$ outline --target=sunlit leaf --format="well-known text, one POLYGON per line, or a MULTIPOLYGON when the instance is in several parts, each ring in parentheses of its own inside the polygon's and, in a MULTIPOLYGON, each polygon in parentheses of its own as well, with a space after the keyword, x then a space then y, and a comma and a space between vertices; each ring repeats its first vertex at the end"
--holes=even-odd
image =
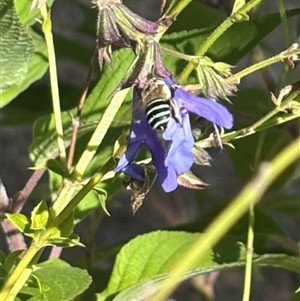
POLYGON ((72 300, 78 295, 88 288, 91 282, 91 278, 86 270, 81 269, 77 268, 71 266, 65 262, 59 259, 51 259, 47 261, 36 265, 35 264, 33 275, 38 278, 43 287, 48 287, 49 289, 43 291, 43 293, 36 295, 29 299, 31 301, 65 301, 72 300))

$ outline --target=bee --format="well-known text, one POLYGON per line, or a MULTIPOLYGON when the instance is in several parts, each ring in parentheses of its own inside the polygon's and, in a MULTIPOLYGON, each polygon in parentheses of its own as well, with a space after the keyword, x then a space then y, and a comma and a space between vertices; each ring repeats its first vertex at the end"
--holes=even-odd
POLYGON ((162 131, 166 129, 169 121, 172 117, 176 119, 177 112, 178 110, 174 102, 173 98, 174 90, 165 83, 163 79, 155 77, 149 79, 146 85, 141 92, 141 101, 145 108, 145 113, 147 121, 151 127, 155 130, 157 129, 162 131))
POLYGON ((144 165, 144 170, 143 175, 145 179, 142 181, 135 179, 131 178, 128 180, 123 180, 123 185, 127 190, 131 191, 131 208, 134 215, 138 209, 142 206, 143 202, 147 199, 149 191, 151 190, 154 184, 157 179, 157 174, 154 167, 151 165, 144 165))

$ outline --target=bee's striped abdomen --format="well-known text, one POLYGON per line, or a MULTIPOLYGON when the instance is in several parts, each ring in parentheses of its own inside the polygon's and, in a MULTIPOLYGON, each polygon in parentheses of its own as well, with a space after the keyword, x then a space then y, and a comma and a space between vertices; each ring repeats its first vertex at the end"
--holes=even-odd
POLYGON ((170 101, 167 99, 156 99, 148 103, 148 104, 145 109, 146 117, 147 120, 149 124, 154 130, 157 129, 165 129, 171 117, 171 112, 170 101))

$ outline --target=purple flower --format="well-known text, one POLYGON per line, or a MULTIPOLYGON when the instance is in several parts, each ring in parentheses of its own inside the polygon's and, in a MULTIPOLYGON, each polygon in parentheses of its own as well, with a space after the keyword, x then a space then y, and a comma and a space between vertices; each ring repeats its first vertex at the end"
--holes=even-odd
MULTIPOLYGON (((233 124, 233 120, 232 116, 225 107, 211 100, 199 97, 192 94, 175 85, 171 78, 167 76, 164 80, 172 92, 172 97, 175 108, 175 115, 170 118, 166 128, 163 132, 162 139, 159 139, 157 133, 148 123, 145 114, 145 110, 141 106, 133 112, 133 119, 130 131, 130 135, 126 152, 121 157, 114 171, 122 171, 130 177, 141 181, 145 180, 142 167, 134 162, 144 146, 148 148, 151 153, 154 164, 156 168, 158 177, 164 190, 168 192, 175 190, 178 185, 177 179, 179 175, 189 171, 194 161, 192 150, 194 144, 194 140, 191 129, 188 112, 192 112, 208 120, 221 127, 227 128, 231 128, 233 124)), ((140 91, 135 87, 133 102, 135 107, 139 100, 140 91)))

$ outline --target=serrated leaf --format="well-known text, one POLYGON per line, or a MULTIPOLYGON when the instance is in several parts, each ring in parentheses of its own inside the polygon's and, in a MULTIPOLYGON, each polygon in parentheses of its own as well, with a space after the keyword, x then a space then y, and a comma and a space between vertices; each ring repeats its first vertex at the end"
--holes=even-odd
MULTIPOLYGON (((120 293, 112 300, 115 301, 124 301, 141 300, 145 300, 156 292, 160 289, 160 285, 167 277, 166 273, 146 280, 141 281, 131 286, 120 293)), ((271 266, 290 269, 299 273, 299 269, 295 269, 291 266, 296 265, 299 258, 294 257, 286 255, 278 254, 268 254, 259 257, 254 260, 254 265, 263 266, 271 266)), ((181 276, 182 281, 198 275, 205 274, 214 271, 220 271, 231 268, 239 267, 244 265, 244 262, 235 262, 235 263, 219 265, 214 266, 205 268, 192 270, 188 272, 181 276)), ((98 298, 99 301, 103 299, 98 298)))
MULTIPOLYGON (((137 237, 123 247, 118 255, 107 289, 98 295, 98 301, 110 300, 121 301, 131 301, 136 299, 145 298, 151 295, 159 289, 159 285, 167 276, 174 263, 185 259, 181 257, 199 238, 201 234, 195 234, 183 232, 165 231, 158 231, 137 237)), ((212 250, 206 255, 202 261, 197 263, 191 270, 181 276, 182 281, 188 278, 205 273, 231 268, 244 265, 244 259, 245 253, 237 247, 237 253, 232 252, 235 248, 230 247, 226 250, 212 250), (222 253, 225 252, 225 257, 222 253)), ((254 264, 264 266, 269 266, 282 267, 296 272, 300 272, 300 268, 297 262, 300 258, 279 254, 269 254, 261 256, 255 255, 254 264)))
MULTIPOLYGON (((106 300, 107 297, 135 283, 140 280, 152 277, 152 276, 169 271, 173 263, 180 258, 185 251, 199 238, 199 234, 180 232, 157 231, 152 233, 139 236, 131 241, 121 249, 117 257, 113 272, 106 290, 101 293, 99 300, 106 300)), ((201 263, 208 266, 211 262, 212 250, 201 263)))
POLYGON ((25 234, 29 228, 30 222, 28 218, 24 215, 20 213, 13 213, 15 214, 6 213, 5 215, 14 225, 19 231, 25 234))
POLYGON ((26 74, 22 81, 19 85, 15 87, 9 88, 3 91, 1 95, 1 102, 6 104, 13 99, 23 91, 28 88, 31 84, 43 76, 47 70, 48 66, 47 55, 47 51, 45 42, 42 37, 35 33, 31 30, 29 30, 30 35, 33 40, 34 46, 34 52, 29 61, 28 65, 28 69, 26 74))
POLYGON ((47 205, 45 200, 42 200, 33 210, 31 213, 31 224, 30 228, 33 230, 37 230, 46 229, 46 227, 49 217, 49 213, 47 205))
MULTIPOLYGON (((16 13, 13 0, 7 0, 9 1, 0 0, 0 7, 1 16, 0 23, 0 33, 1 31, 0 40, 0 66, 1 64, 0 75, 1 80, 0 85, 0 89, 1 93, 8 89, 16 88, 24 80, 28 70, 29 61, 33 54, 34 50, 33 42, 31 38, 25 30, 20 21, 16 13)), ((0 107, 2 107, 8 103, 1 97, 0 107)))
POLYGON ((43 263, 36 265, 34 270, 32 274, 39 279, 40 283, 45 287, 47 287, 50 289, 44 291, 43 294, 36 295, 29 299, 31 301, 65 301, 72 300, 78 295, 88 288, 92 280, 86 270, 81 269, 73 267, 61 260, 57 259, 51 259, 43 263))

